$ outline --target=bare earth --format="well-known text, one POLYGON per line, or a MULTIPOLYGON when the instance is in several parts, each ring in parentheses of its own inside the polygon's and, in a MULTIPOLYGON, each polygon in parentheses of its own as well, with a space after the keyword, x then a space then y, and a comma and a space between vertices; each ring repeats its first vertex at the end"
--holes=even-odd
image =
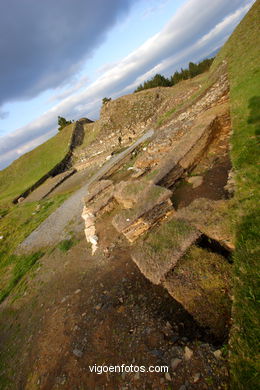
POLYGON ((225 359, 214 355, 218 347, 206 331, 198 327, 190 315, 160 287, 152 285, 140 272, 129 257, 129 250, 126 243, 116 235, 115 231, 104 231, 104 238, 101 244, 104 255, 100 251, 93 258, 83 239, 65 255, 58 249, 43 258, 33 280, 28 280, 27 291, 22 298, 14 302, 12 312, 8 307, 8 299, 2 308, 1 341, 5 347, 2 352, 10 355, 10 366, 16 370, 12 373, 6 368, 5 375, 11 380, 10 389, 70 390, 137 389, 177 390, 192 389, 225 389, 228 378, 225 359), (161 373, 98 374, 90 372, 89 365, 120 365, 169 366, 169 374, 161 373), (114 235, 114 243, 107 246, 106 237, 114 235), (191 351, 191 357, 187 357, 184 350, 188 347, 191 351), (12 353, 12 349, 21 351, 18 355, 12 353))

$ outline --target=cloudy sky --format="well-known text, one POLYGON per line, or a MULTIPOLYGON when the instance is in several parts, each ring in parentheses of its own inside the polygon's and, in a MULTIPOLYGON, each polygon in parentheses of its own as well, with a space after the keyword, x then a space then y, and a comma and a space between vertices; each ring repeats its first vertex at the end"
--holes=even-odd
POLYGON ((87 0, 1 0, 0 6, 0 170, 21 155, 48 139, 57 132, 57 115, 64 116, 68 119, 78 119, 84 115, 92 119, 98 118, 102 98, 106 96, 114 98, 132 92, 137 85, 158 72, 168 76, 181 67, 187 66, 189 61, 198 61, 208 56, 223 44, 252 5, 254 0, 87 0))

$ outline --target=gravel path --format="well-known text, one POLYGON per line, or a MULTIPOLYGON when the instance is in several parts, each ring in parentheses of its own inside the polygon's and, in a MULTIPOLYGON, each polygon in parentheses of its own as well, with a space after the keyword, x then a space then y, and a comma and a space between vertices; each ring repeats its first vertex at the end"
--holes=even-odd
POLYGON ((84 229, 83 219, 81 221, 81 214, 83 206, 83 199, 86 195, 88 190, 88 186, 94 182, 101 179, 111 168, 130 153, 140 144, 154 135, 154 130, 150 130, 141 137, 125 150, 119 154, 114 156, 97 171, 82 187, 73 194, 40 225, 22 242, 18 249, 19 252, 31 252, 37 249, 53 245, 68 237, 67 227, 71 231, 73 227, 75 229, 73 230, 84 229), (74 226, 70 224, 73 220, 74 226))

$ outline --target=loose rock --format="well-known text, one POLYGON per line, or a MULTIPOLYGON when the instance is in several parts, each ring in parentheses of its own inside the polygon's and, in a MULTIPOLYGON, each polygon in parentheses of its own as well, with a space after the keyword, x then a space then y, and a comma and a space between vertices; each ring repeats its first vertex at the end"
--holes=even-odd
POLYGON ((175 370, 179 365, 182 361, 181 359, 177 358, 173 359, 171 361, 171 366, 172 370, 175 370))
POLYGON ((193 351, 189 348, 186 346, 185 345, 184 356, 185 360, 190 360, 193 355, 193 351))
POLYGON ((73 354, 77 357, 81 358, 83 354, 83 352, 82 351, 78 349, 74 349, 73 352, 73 354))

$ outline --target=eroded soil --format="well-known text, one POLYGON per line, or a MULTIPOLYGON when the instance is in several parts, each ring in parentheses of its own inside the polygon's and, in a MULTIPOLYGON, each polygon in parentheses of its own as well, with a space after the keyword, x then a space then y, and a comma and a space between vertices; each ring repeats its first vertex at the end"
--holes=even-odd
POLYGON ((173 191, 172 201, 176 209, 188 206, 192 201, 198 198, 205 198, 213 200, 227 199, 230 196, 225 188, 228 180, 228 175, 232 167, 230 159, 229 142, 231 131, 230 117, 227 117, 219 133, 210 146, 208 150, 194 170, 190 173, 190 177, 199 177, 200 179, 199 185, 194 185, 189 182, 189 177, 179 181, 171 190, 173 191))
POLYGON ((6 301, 2 311, 1 336, 2 352, 6 365, 2 370, 2 377, 10 381, 9 389, 39 389, 43 390, 60 389, 82 389, 87 390, 100 389, 179 389, 182 385, 187 389, 225 389, 228 378, 225 358, 213 353, 219 347, 205 329, 201 329, 189 314, 160 287, 152 285, 140 272, 131 260, 127 244, 114 233, 114 243, 106 241, 106 235, 111 237, 111 232, 104 231, 104 240, 100 243, 105 254, 98 253, 93 258, 83 239, 64 255, 58 248, 41 260, 42 265, 35 270, 35 278, 27 280, 27 288, 25 293, 11 304, 11 297, 6 301), (114 373, 100 375, 89 371, 89 365, 122 365, 169 366, 169 375, 162 373, 114 373), (193 352, 189 359, 185 354, 186 346, 193 352), (173 368, 177 361, 177 368, 173 368))

